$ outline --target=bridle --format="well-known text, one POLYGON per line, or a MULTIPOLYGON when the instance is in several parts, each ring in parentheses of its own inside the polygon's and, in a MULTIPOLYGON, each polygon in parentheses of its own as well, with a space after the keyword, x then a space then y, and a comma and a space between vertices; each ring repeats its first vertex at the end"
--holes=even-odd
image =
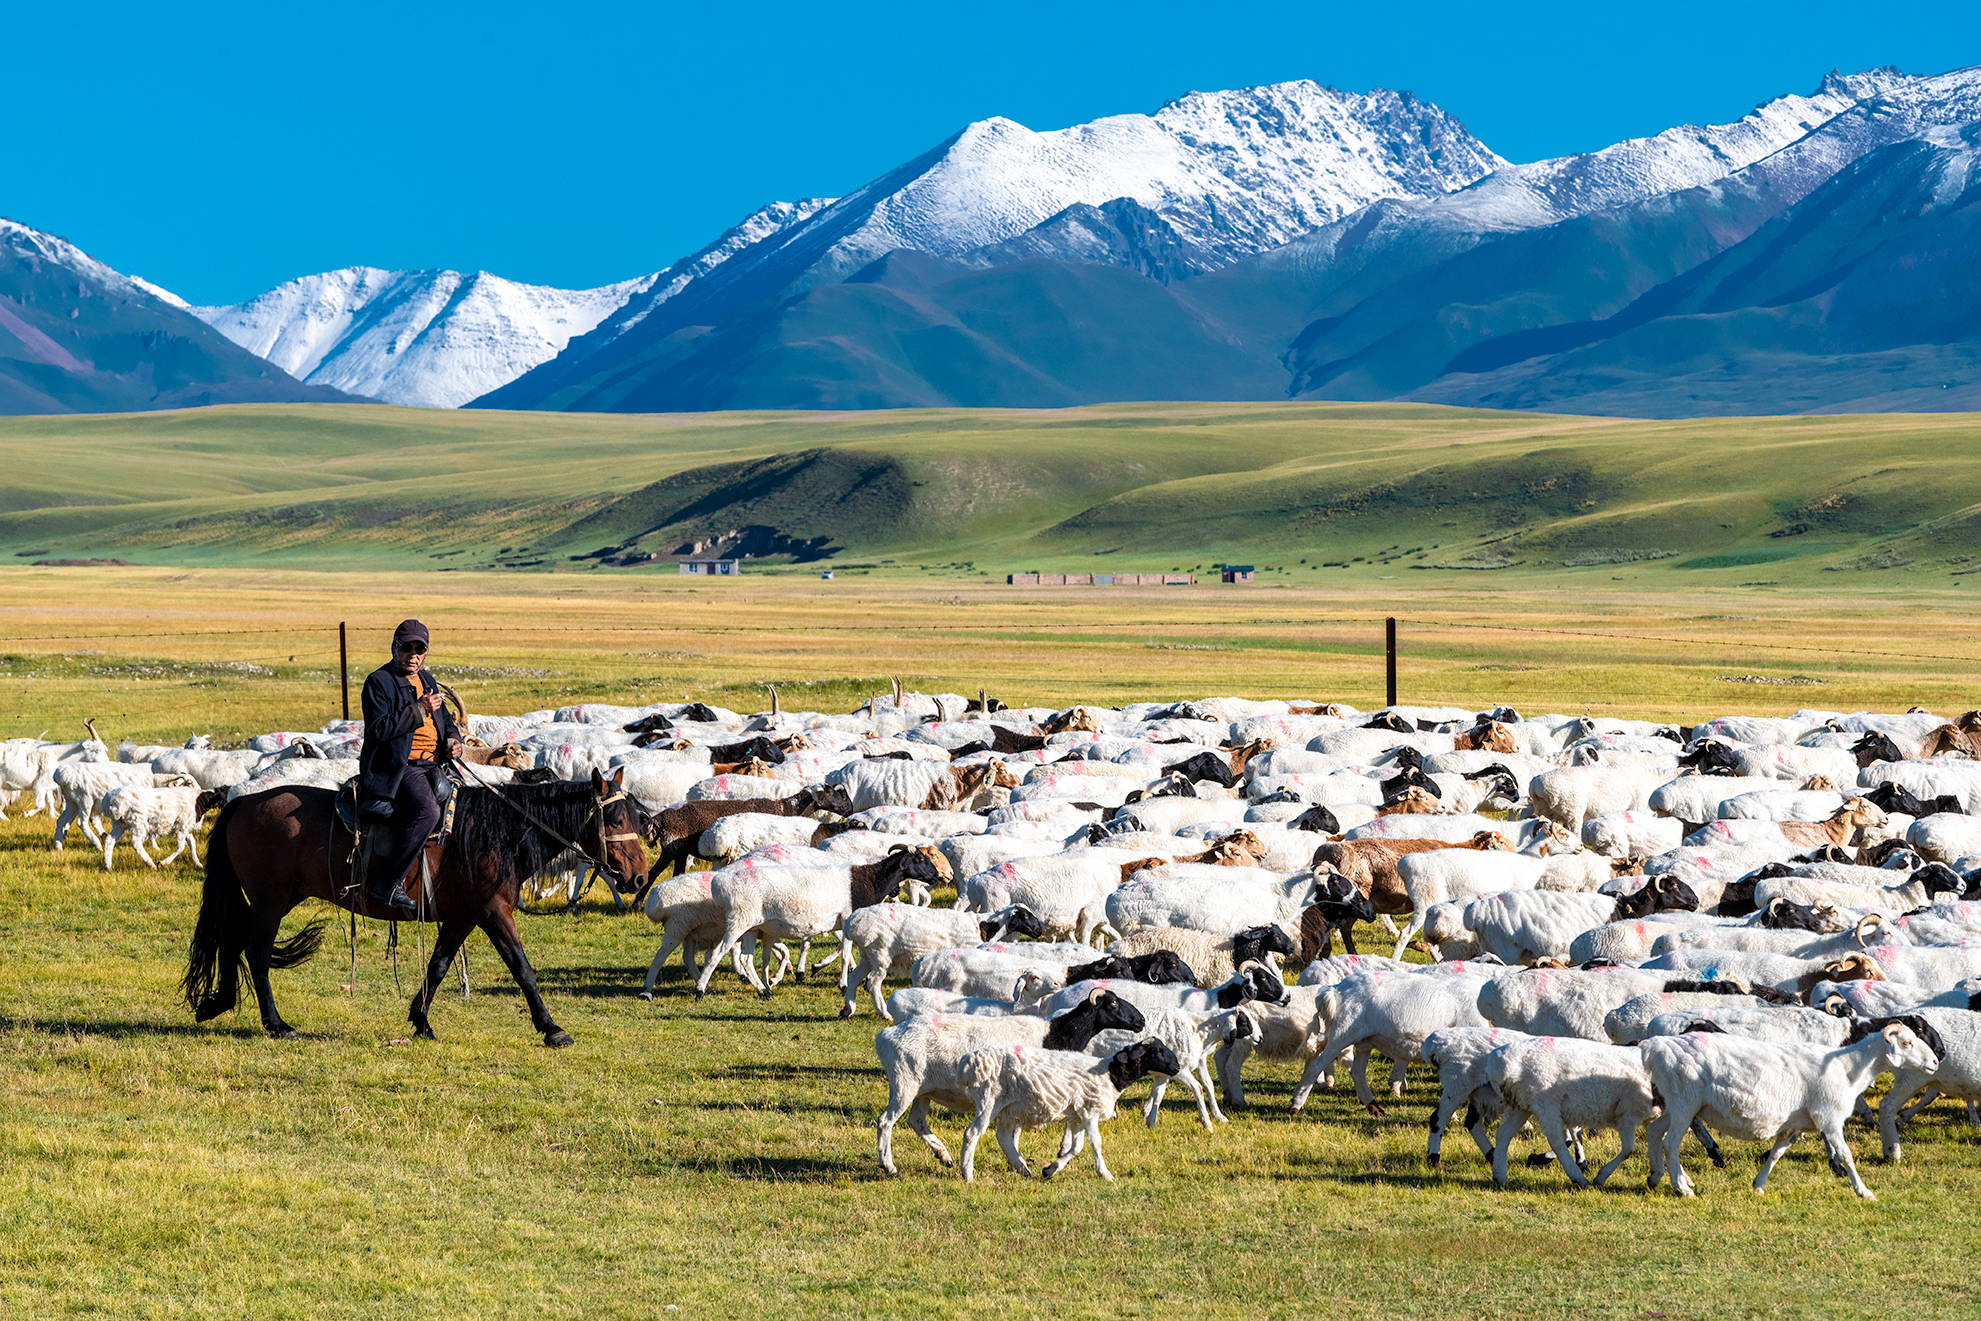
MULTIPOLYGON (((644 835, 638 831, 608 833, 607 808, 614 802, 631 801, 632 796, 621 787, 607 794, 596 797, 577 832, 581 834, 595 822, 596 855, 590 859, 596 872, 604 876, 617 898, 623 879, 610 865, 609 843, 644 839, 644 835)), ((501 787, 482 778, 468 762, 456 760, 453 764, 462 768, 479 786, 484 788, 534 826, 567 848, 587 857, 584 847, 555 829, 503 792, 501 787)))

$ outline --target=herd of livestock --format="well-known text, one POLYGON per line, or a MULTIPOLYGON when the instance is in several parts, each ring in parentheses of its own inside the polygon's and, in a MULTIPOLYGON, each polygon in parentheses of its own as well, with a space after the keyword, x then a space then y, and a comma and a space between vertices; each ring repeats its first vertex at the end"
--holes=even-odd
MULTIPOLYGON (((1428 706, 1363 713, 1337 704, 1217 699, 1111 708, 1009 709, 989 698, 897 691, 848 714, 736 713, 702 704, 576 706, 512 717, 470 716, 472 774, 485 782, 612 775, 647 809, 656 861, 640 903, 662 933, 642 994, 677 950, 699 996, 725 966, 766 997, 826 936, 850 1018, 866 999, 887 1025, 874 1040, 889 1092, 877 1126, 879 1166, 894 1174, 893 1131, 903 1120, 945 1167, 957 1161, 928 1123, 932 1104, 972 1116, 959 1155, 967 1179, 982 1135, 994 1131, 1012 1168, 1030 1174, 1017 1138, 1032 1127, 1062 1132, 1049 1176, 1088 1146, 1106 1178, 1098 1128, 1130 1084, 1148 1078, 1147 1124, 1172 1080, 1189 1092, 1207 1129, 1244 1101, 1244 1066, 1257 1058, 1297 1063, 1294 1110, 1346 1063, 1360 1103, 1383 1114, 1367 1066, 1389 1060, 1388 1093, 1402 1095, 1406 1063, 1423 1062, 1440 1084, 1427 1144, 1432 1162, 1456 1117, 1504 1184, 1511 1141, 1532 1122, 1568 1180, 1601 1185, 1643 1140, 1651 1179, 1691 1195, 1681 1151, 1689 1136, 1719 1163, 1718 1136, 1768 1143, 1755 1190, 1798 1135, 1818 1134, 1834 1171, 1867 1199, 1844 1129, 1853 1114, 1873 1122, 1885 1157, 1899 1159, 1901 1125, 1933 1099, 1981 1104, 1981 904, 1965 897, 1981 876, 1981 714, 1796 712, 1783 718, 1724 717, 1689 726, 1428 706), (1591 1173, 1583 1143, 1605 1129, 1619 1133, 1619 1154, 1591 1173), (1385 954, 1356 952, 1357 923, 1380 923, 1395 940, 1385 954), (1883 1074, 1893 1079, 1873 1113, 1863 1096, 1883 1074)), ((58 849, 75 826, 113 863, 117 843, 194 852, 200 821, 225 799, 288 783, 333 787, 354 773, 358 728, 342 721, 319 733, 268 733, 239 750, 165 746, 0 742, 0 807, 49 813, 58 849)))

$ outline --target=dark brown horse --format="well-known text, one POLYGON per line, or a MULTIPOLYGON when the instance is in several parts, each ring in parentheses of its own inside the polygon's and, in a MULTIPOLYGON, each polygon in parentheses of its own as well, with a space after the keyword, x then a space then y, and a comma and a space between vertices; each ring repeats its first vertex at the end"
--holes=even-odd
MULTIPOLYGON (((424 919, 440 924, 432 956, 408 1014, 418 1036, 434 1039, 427 1013, 437 986, 468 935, 477 926, 486 933, 528 1001, 535 1028, 553 1048, 572 1041, 547 1012, 514 924, 521 885, 567 852, 565 839, 626 890, 644 879, 647 859, 642 836, 652 828, 644 810, 621 788, 623 770, 612 778, 509 786, 460 788, 454 830, 443 846, 426 846, 432 891, 425 893, 417 864, 405 882, 424 919)), ((316 951, 324 933, 321 919, 281 942, 277 938, 282 918, 305 899, 314 898, 381 920, 397 916, 349 884, 350 833, 336 818, 333 790, 292 785, 243 797, 225 805, 209 842, 202 899, 182 988, 197 1021, 206 1021, 237 1006, 244 963, 265 1029, 278 1038, 296 1036, 272 1003, 269 972, 303 963, 316 951)))

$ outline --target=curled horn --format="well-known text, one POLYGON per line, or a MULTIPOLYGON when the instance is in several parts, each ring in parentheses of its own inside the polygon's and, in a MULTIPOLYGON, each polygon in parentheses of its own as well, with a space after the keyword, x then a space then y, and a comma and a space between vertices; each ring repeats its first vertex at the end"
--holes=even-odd
POLYGON ((1860 948, 1868 946, 1870 941, 1867 937, 1867 928, 1874 931, 1884 923, 1884 918, 1878 913, 1866 913, 1859 921, 1854 929, 1853 936, 1860 948))
POLYGON ((1089 994, 1086 998, 1086 1002, 1090 1004, 1098 1004, 1101 997, 1109 993, 1102 987, 1096 986, 1089 994))
POLYGON ((435 686, 442 694, 445 701, 453 707, 464 728, 468 714, 463 701, 453 687, 443 682, 433 680, 435 686))
POLYGON ((85 726, 91 741, 102 742, 95 727, 93 718, 86 718, 83 722, 85 726))

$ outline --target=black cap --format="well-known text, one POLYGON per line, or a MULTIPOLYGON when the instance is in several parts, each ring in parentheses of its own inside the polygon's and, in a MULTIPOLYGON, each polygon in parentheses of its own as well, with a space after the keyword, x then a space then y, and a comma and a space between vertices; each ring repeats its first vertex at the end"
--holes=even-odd
POLYGON ((415 619, 409 619, 400 623, 394 633, 393 640, 395 646, 404 642, 416 640, 422 643, 430 643, 429 633, 425 625, 415 619))

